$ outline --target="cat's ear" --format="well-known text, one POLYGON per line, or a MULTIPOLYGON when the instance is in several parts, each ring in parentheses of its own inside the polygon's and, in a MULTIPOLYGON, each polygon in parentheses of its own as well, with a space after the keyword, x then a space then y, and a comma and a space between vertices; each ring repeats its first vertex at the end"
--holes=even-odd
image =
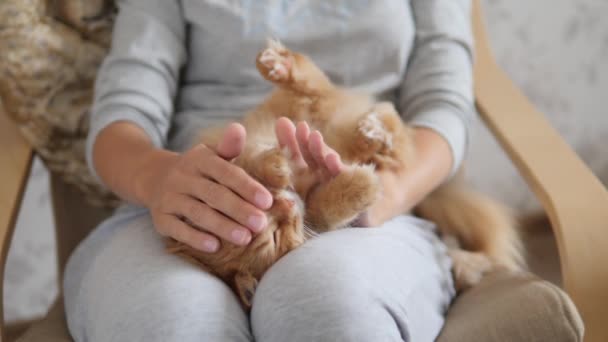
POLYGON ((234 280, 234 285, 237 293, 244 307, 248 310, 251 308, 253 299, 258 282, 256 278, 250 273, 246 272, 240 272, 235 275, 234 280))

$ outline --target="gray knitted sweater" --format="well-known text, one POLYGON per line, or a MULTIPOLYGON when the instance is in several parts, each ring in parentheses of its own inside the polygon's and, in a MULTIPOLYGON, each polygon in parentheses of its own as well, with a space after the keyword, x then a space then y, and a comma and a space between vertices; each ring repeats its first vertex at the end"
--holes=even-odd
POLYGON ((87 146, 87 156, 90 166, 92 145, 100 130, 114 121, 128 120, 142 127, 156 145, 182 151, 200 128, 223 121, 237 119, 261 101, 271 88, 256 72, 254 58, 269 36, 277 38, 290 48, 309 55, 337 84, 370 92, 381 98, 394 101, 404 118, 412 125, 428 127, 442 135, 451 147, 455 161, 454 170, 461 164, 466 150, 470 126, 474 113, 472 86, 472 36, 470 24, 471 0, 118 0, 119 14, 115 24, 112 48, 99 72, 87 146))

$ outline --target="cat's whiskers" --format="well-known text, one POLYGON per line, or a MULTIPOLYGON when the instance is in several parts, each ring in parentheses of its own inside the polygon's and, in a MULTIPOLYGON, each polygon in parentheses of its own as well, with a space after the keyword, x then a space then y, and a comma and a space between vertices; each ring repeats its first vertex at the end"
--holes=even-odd
POLYGON ((316 231, 312 229, 306 221, 304 221, 303 224, 303 231, 307 239, 316 237, 320 234, 316 232, 316 231))

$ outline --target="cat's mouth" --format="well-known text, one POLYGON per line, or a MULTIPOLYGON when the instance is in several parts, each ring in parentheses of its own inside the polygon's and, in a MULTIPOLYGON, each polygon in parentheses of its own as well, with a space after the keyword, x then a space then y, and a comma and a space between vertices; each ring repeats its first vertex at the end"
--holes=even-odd
POLYGON ((305 210, 303 201, 293 188, 285 188, 277 191, 274 195, 274 213, 277 223, 270 235, 272 241, 270 241, 275 249, 280 247, 282 239, 287 235, 291 235, 293 232, 283 231, 286 229, 290 230, 295 228, 300 225, 295 222, 298 220, 303 220, 304 210, 305 210))

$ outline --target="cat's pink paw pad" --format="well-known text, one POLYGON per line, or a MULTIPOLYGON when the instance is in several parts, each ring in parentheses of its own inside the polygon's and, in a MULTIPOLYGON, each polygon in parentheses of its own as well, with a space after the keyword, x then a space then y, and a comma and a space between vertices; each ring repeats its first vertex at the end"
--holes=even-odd
POLYGON ((384 147, 391 148, 392 144, 392 135, 388 132, 386 130, 377 113, 373 112, 364 117, 358 124, 358 128, 360 132, 368 141, 375 142, 376 144, 380 144, 384 147))
POLYGON ((288 57, 288 50, 278 42, 272 40, 268 42, 268 47, 259 55, 259 61, 267 70, 267 77, 274 81, 280 81, 288 79, 291 66, 291 61, 288 57))

